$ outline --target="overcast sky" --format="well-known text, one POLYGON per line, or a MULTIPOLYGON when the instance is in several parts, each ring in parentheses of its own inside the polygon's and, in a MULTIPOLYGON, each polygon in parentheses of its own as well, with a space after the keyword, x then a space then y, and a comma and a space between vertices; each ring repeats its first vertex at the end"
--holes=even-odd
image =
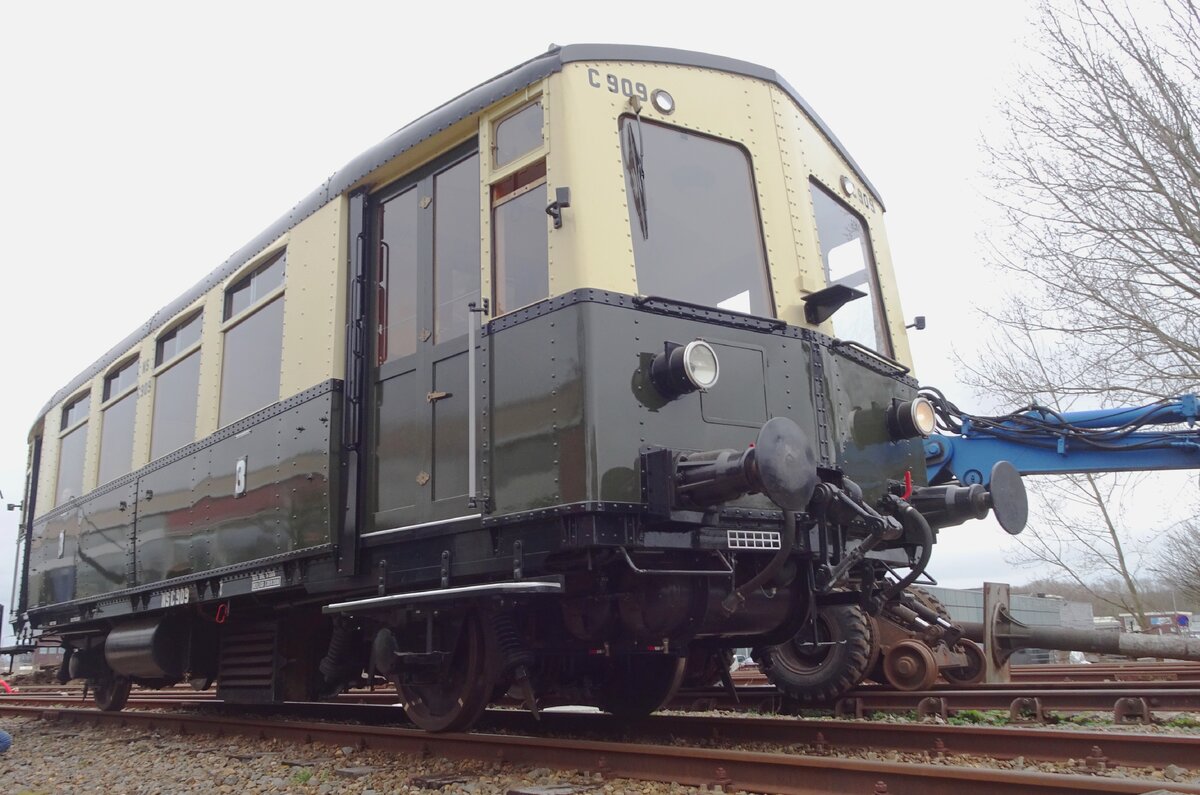
MULTIPOLYGON (((356 154, 452 96, 556 44, 596 41, 661 45, 709 52, 760 63, 781 73, 831 126, 882 194, 905 311, 928 316, 929 328, 911 338, 921 382, 940 386, 964 408, 978 405, 955 378, 952 350, 969 356, 981 339, 975 307, 995 299, 978 238, 987 219, 979 138, 995 126, 995 102, 1022 60, 1033 6, 1026 3, 695 3, 599 2, 399 3, 215 2, 183 4, 113 2, 6 3, 0 11, 0 251, 4 387, 0 392, 0 488, 10 503, 21 499, 28 427, 53 393, 163 305, 201 278, 356 154)), ((930 568, 945 585, 970 588, 985 579, 1021 582, 1029 577, 1003 564, 1008 537, 990 521, 945 531, 930 568)), ((17 514, 0 512, 0 602, 8 604, 17 514)), ((1174 494, 1185 487, 1178 477, 1165 487, 1174 494)))

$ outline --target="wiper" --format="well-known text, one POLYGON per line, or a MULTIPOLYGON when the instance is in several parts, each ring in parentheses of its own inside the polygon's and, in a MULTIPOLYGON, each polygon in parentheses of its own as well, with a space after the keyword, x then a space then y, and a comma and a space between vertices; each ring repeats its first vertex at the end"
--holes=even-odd
POLYGON ((626 125, 626 132, 627 144, 625 162, 625 167, 631 178, 632 194, 633 201, 644 240, 648 240, 648 225, 647 202, 645 187, 645 182, 643 146, 640 115, 635 116, 637 129, 637 137, 635 141, 633 129, 634 125, 626 125))

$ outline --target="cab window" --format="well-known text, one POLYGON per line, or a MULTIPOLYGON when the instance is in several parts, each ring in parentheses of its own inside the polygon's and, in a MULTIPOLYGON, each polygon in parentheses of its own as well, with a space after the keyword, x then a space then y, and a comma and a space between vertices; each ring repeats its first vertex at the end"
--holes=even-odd
POLYGON ((638 293, 671 298, 732 311, 763 316, 774 316, 751 162, 748 153, 738 145, 678 128, 626 117, 621 120, 620 130, 638 293))
POLYGON ((837 337, 862 343, 889 356, 892 351, 880 298, 875 267, 866 226, 862 219, 839 201, 826 189, 814 181, 810 183, 818 239, 826 280, 829 285, 842 284, 867 294, 842 306, 831 319, 837 337))

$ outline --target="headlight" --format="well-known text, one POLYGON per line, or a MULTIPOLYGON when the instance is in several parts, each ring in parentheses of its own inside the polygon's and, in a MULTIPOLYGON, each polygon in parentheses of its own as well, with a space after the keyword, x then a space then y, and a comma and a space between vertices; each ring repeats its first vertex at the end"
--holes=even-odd
POLYGON ((664 397, 672 399, 691 392, 710 389, 717 383, 719 376, 719 361, 716 353, 711 345, 701 340, 694 340, 685 345, 669 342, 665 343, 663 352, 655 356, 650 366, 650 378, 655 387, 664 397))
POLYGON ((927 437, 934 432, 936 425, 936 416, 932 403, 924 397, 918 397, 913 400, 893 404, 888 411, 887 423, 889 431, 894 439, 898 440, 919 437, 927 437))
POLYGON ((684 347, 683 362, 684 371, 687 377, 696 388, 705 390, 714 387, 719 377, 719 363, 714 349, 707 343, 701 340, 696 340, 689 343, 684 347))

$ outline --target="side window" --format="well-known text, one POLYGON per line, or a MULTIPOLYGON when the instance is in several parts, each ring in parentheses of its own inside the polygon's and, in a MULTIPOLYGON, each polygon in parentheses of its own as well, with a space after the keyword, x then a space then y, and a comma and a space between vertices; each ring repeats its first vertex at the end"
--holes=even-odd
POLYGON ((491 137, 492 160, 490 180, 490 196, 492 252, 491 273, 493 315, 505 314, 549 296, 549 217, 546 212, 547 201, 547 147, 543 98, 539 97, 494 122, 491 137))
POLYGON ((151 459, 156 459, 194 441, 199 383, 200 343, 203 314, 197 313, 160 336, 156 344, 154 402, 151 436, 151 459))
POLYGON ((540 99, 533 103, 502 119, 496 123, 492 146, 493 154, 493 168, 499 168, 542 146, 544 142, 543 133, 543 109, 540 99))
POLYGON ((279 400, 279 391, 282 347, 283 299, 287 252, 280 252, 226 290, 224 311, 222 368, 219 425, 224 426, 279 400))
POLYGON ((434 176, 434 343, 467 334, 468 325, 467 303, 480 301, 480 171, 479 157, 476 153, 434 176))
POLYGON ((101 440, 98 483, 103 484, 129 473, 132 466, 133 440, 137 395, 136 390, 138 366, 136 358, 120 366, 105 377, 103 389, 101 440))
POLYGON ((55 505, 60 505, 71 499, 80 496, 82 492, 84 463, 86 447, 88 416, 90 409, 90 393, 85 393, 66 405, 62 411, 60 429, 60 440, 55 505))
POLYGON ((549 293, 548 250, 548 216, 546 212, 546 163, 541 161, 516 172, 492 185, 493 281, 496 315, 503 314, 547 297, 549 293))
POLYGON ((379 331, 377 346, 377 363, 381 364, 390 359, 405 357, 416 352, 418 346, 419 198, 419 188, 414 186, 383 203, 380 208, 382 232, 379 257, 380 262, 379 331))
POLYGON ((862 219, 839 201, 825 188, 813 181, 810 186, 819 245, 828 285, 841 284, 864 292, 866 296, 849 302, 836 312, 831 321, 838 336, 865 344, 887 355, 892 355, 892 350, 882 307, 873 257, 866 226, 862 219))

